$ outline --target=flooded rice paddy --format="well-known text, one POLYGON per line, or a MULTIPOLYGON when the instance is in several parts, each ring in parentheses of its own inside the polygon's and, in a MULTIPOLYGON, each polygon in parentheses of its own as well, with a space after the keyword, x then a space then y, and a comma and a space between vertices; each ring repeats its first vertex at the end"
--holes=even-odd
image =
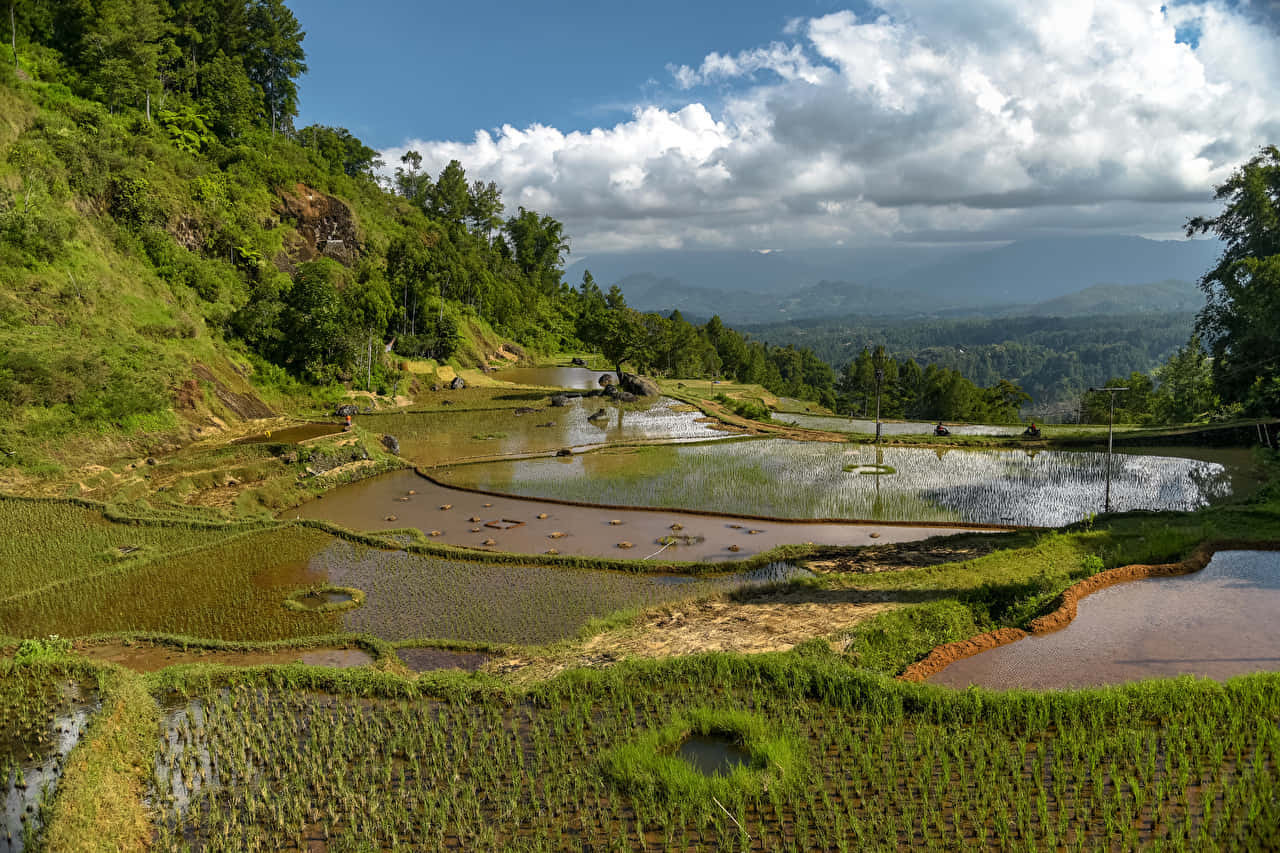
MULTIPOLYGON (((869 419, 780 412, 773 415, 773 420, 779 423, 796 425, 803 428, 837 432, 875 435, 876 422, 869 419)), ((948 431, 953 435, 1015 436, 1022 433, 1026 427, 1019 425, 947 424, 948 431)), ((937 422, 881 421, 881 435, 932 435, 937 422)))
POLYGON ((599 377, 607 375, 616 378, 616 373, 612 371, 599 371, 586 368, 569 366, 544 366, 542 367, 519 367, 503 368, 493 375, 498 381, 511 383, 519 385, 586 390, 599 388, 599 377))
POLYGON ((311 423, 302 425, 264 432, 236 440, 234 444, 242 445, 247 444, 295 444, 319 437, 337 434, 344 430, 344 424, 338 423, 311 423))
MULTIPOLYGON (((509 460, 447 468, 438 475, 451 484, 519 495, 613 505, 671 507, 759 516, 928 522, 935 521, 1044 526, 1065 525, 1103 510, 1107 463, 1106 452, 881 448, 770 439, 695 446, 620 448, 568 458, 509 460)), ((1176 456, 1118 453, 1112 458, 1111 505, 1113 510, 1192 510, 1229 496, 1248 478, 1239 470, 1248 453, 1180 448, 1176 456)))
POLYGON ((339 668, 354 668, 374 664, 374 657, 362 649, 326 647, 253 651, 183 648, 145 643, 125 643, 114 641, 86 646, 77 650, 80 654, 93 660, 118 664, 138 672, 150 673, 172 666, 188 664, 213 664, 231 666, 283 665, 292 663, 339 668))
MULTIPOLYGON (((742 559, 786 544, 858 545, 916 540, 955 531, 930 527, 751 521, 734 517, 675 512, 572 506, 523 498, 489 496, 439 486, 411 471, 397 471, 339 488, 323 497, 281 514, 282 518, 323 519, 354 530, 372 531, 414 527, 441 543, 528 554, 556 553, 636 559, 657 558, 678 561, 721 561, 742 559)), ((595 454, 577 458, 590 469, 595 454)), ((550 471, 572 469, 561 463, 550 471)), ((471 466, 454 470, 469 472, 471 466)))
POLYGON ((411 670, 415 672, 456 669, 471 672, 476 671, 491 659, 493 655, 481 652, 471 652, 429 647, 403 647, 396 649, 396 653, 404 664, 411 670))
POLYGON ((400 552, 386 552, 337 541, 312 558, 311 567, 325 574, 331 582, 364 590, 368 594, 362 607, 339 614, 343 631, 370 634, 393 641, 421 638, 445 638, 464 641, 536 644, 572 637, 590 619, 625 609, 659 605, 757 583, 783 579, 799 571, 783 566, 772 571, 704 577, 666 577, 616 572, 448 561, 400 552))
POLYGON ((617 404, 605 398, 572 398, 565 407, 551 407, 548 397, 530 401, 526 407, 464 411, 408 412, 362 417, 361 426, 396 436, 400 443, 402 457, 424 466, 434 466, 467 459, 551 453, 560 449, 584 450, 612 443, 681 442, 721 439, 731 435, 697 410, 665 397, 648 404, 617 404), (603 416, 592 417, 603 409, 603 416))
POLYGON ((1186 576, 1137 580, 1103 589, 1079 601, 1077 616, 1066 628, 1051 634, 1030 637, 953 663, 929 679, 930 683, 956 687, 1059 689, 1122 683, 1142 679, 1189 674, 1221 680, 1240 674, 1280 669, 1280 552, 1220 551, 1203 570, 1186 576))
POLYGON ((74 682, 37 683, 29 676, 9 674, 13 681, 0 691, 0 776, 3 780, 3 836, 0 840, 0 850, 17 853, 39 838, 42 803, 50 800, 58 784, 67 755, 76 746, 99 703, 95 693, 74 682))
POLYGON ((1242 688, 1205 692, 1150 717, 1132 718, 1124 704, 1080 712, 1075 704, 1025 712, 1010 698, 997 698, 983 709, 938 721, 930 708, 872 706, 840 676, 818 676, 816 681, 763 678, 745 661, 719 670, 670 667, 629 689, 588 680, 525 701, 504 696, 461 702, 345 696, 246 687, 205 689, 169 712, 155 761, 156 850, 220 849, 681 850, 735 849, 764 851, 860 849, 1136 849, 1158 843, 1173 849, 1269 849, 1274 838, 1275 726, 1258 724, 1272 706, 1242 688), (713 803, 627 792, 601 774, 600 754, 670 723, 678 708, 747 709, 807 758, 801 779, 757 793, 728 792, 719 798, 741 831, 713 803))

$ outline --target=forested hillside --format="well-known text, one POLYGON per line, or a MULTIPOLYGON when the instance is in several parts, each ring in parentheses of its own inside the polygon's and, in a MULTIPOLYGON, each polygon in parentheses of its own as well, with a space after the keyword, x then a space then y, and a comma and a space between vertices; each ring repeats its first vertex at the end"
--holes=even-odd
POLYGON ((375 151, 341 127, 295 127, 298 76, 306 69, 302 27, 281 0, 174 0, 105 0, 96 4, 24 3, 13 7, 15 61, 0 64, 0 440, 5 462, 37 472, 92 451, 142 453, 245 417, 264 416, 301 400, 331 401, 352 388, 383 393, 412 390, 404 360, 421 357, 476 366, 507 340, 537 352, 596 348, 641 370, 693 376, 728 375, 798 397, 830 396, 834 373, 811 353, 750 342, 718 323, 704 327, 628 310, 618 294, 606 298, 587 276, 580 291, 564 282, 563 265, 570 241, 561 223, 540 211, 506 208, 500 186, 471 180, 457 161, 430 175, 415 152, 406 155, 388 180, 375 151))

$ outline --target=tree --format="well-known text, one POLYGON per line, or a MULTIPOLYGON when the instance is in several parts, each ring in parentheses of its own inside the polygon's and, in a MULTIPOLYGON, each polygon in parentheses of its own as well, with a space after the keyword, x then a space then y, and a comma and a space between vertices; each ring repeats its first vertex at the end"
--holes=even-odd
POLYGON ((470 196, 465 172, 460 162, 456 159, 450 161, 442 171, 429 197, 429 213, 433 217, 447 223, 455 229, 460 229, 470 209, 470 196))
POLYGON ((163 34, 165 24, 153 0, 109 0, 98 5, 98 14, 85 38, 86 58, 91 62, 89 79, 94 97, 104 103, 113 111, 125 106, 143 106, 158 81, 159 42, 163 34))
POLYGON ((1193 335, 1186 346, 1180 348, 1157 372, 1161 384, 1155 393, 1153 408, 1156 419, 1163 423, 1185 423, 1206 419, 1218 403, 1218 398, 1213 389, 1213 379, 1210 361, 1198 336, 1193 335))
POLYGON ((1280 409, 1280 347, 1277 343, 1277 331, 1280 327, 1280 149, 1273 145, 1265 147, 1216 189, 1215 199, 1225 202, 1225 208, 1217 217, 1189 219, 1186 229, 1188 235, 1213 233, 1226 244, 1218 264, 1200 278, 1200 286, 1206 293, 1207 303, 1198 316, 1197 327, 1213 355, 1214 385, 1225 401, 1239 401, 1255 411, 1273 413, 1280 409))
POLYGON ((250 80, 260 88, 263 94, 263 107, 274 135, 278 127, 290 128, 297 113, 297 91, 294 79, 307 72, 302 44, 305 34, 300 28, 297 20, 282 0, 254 0, 249 9, 249 26, 247 30, 250 40, 245 53, 245 64, 250 80))
POLYGON ((335 174, 345 174, 352 177, 371 174, 374 168, 381 165, 378 152, 367 146, 345 128, 311 125, 298 131, 296 137, 300 144, 319 153, 328 164, 331 172, 335 174))
POLYGON ((550 295, 558 291, 561 281, 563 260, 569 249, 569 241, 563 230, 563 224, 551 217, 520 207, 516 216, 508 219, 506 225, 517 264, 531 283, 544 294, 550 295))

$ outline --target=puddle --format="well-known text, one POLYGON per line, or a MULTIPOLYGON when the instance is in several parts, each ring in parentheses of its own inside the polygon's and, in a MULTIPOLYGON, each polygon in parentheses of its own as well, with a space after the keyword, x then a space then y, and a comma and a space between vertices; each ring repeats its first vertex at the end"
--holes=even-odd
POLYGON ((236 440, 233 444, 241 445, 248 444, 296 444, 314 438, 341 433, 344 428, 343 424, 333 423, 312 423, 303 425, 265 432, 236 440))
POLYGON ((436 485, 410 471, 397 471, 335 489, 321 498, 280 514, 280 518, 324 519, 354 530, 373 531, 411 527, 419 529, 434 542, 519 553, 542 554, 554 549, 557 553, 621 558, 711 562, 742 559, 783 544, 862 545, 910 541, 961 531, 948 528, 795 522, 758 522, 739 518, 641 509, 617 510, 570 506, 525 498, 487 496, 436 485), (491 527, 469 519, 505 520, 501 527, 491 527), (631 548, 619 548, 621 542, 631 542, 631 548), (394 522, 386 521, 387 514, 397 515, 394 522), (663 544, 678 535, 677 544, 663 544))
POLYGON ((973 684, 996 689, 1016 688, 1055 689, 1123 683, 1142 679, 1190 674, 1220 680, 1250 672, 1280 670, 1280 552, 1220 551, 1201 572, 1178 577, 1139 580, 1105 588, 1079 601, 1076 619, 1059 632, 1034 636, 955 662, 927 680, 931 683, 961 688, 973 684))
POLYGON ((456 669, 473 673, 494 656, 484 653, 459 651, 437 648, 417 647, 397 648, 396 652, 407 667, 416 672, 456 669))
POLYGON ((205 788, 217 788, 219 784, 217 767, 210 754, 205 735, 206 714, 203 702, 197 698, 184 703, 164 707, 160 731, 162 742, 155 759, 153 789, 150 806, 160 805, 160 811, 182 818, 188 810, 193 799, 205 788))
MULTIPOLYGON (((67 755, 78 743, 90 719, 100 706, 98 700, 74 684, 63 684, 61 688, 61 708, 52 717, 47 731, 48 743, 43 745, 16 743, 0 744, 18 750, 18 763, 11 768, 5 781, 4 820, 6 839, 5 853, 23 851, 28 837, 37 837, 39 830, 39 804, 54 794, 67 755), (34 758, 26 758, 27 754, 34 754, 34 758)), ((9 736, 6 730, 0 736, 9 736)))
POLYGON ((728 775, 738 766, 749 766, 751 761, 750 754, 735 742, 723 736, 694 734, 689 736, 681 745, 677 752, 678 756, 689 763, 699 772, 705 776, 728 775))
POLYGON ((330 648, 273 650, 254 652, 188 649, 142 643, 127 645, 117 642, 78 648, 78 653, 95 660, 116 663, 138 672, 147 673, 182 664, 214 664, 230 666, 280 665, 297 662, 313 665, 340 668, 352 668, 370 665, 374 662, 373 657, 361 649, 330 648))
POLYGON ((318 611, 329 605, 339 605, 351 602, 355 599, 350 593, 330 590, 309 592, 295 597, 294 600, 305 609, 318 611))

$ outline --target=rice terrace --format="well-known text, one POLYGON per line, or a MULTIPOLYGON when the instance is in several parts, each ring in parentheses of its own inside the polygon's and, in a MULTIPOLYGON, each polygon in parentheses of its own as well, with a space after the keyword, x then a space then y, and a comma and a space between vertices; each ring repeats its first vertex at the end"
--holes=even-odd
POLYGON ((104 0, 89 4, 11 3, 0 76, 0 851, 529 851, 1280 850, 1280 152, 1268 140, 1280 102, 1250 58, 1274 53, 1275 24, 1257 4, 1028 4, 1020 11, 977 0, 961 14, 911 2, 769 16, 751 4, 553 9, 548 15, 378 0, 357 11, 270 0, 104 0))

